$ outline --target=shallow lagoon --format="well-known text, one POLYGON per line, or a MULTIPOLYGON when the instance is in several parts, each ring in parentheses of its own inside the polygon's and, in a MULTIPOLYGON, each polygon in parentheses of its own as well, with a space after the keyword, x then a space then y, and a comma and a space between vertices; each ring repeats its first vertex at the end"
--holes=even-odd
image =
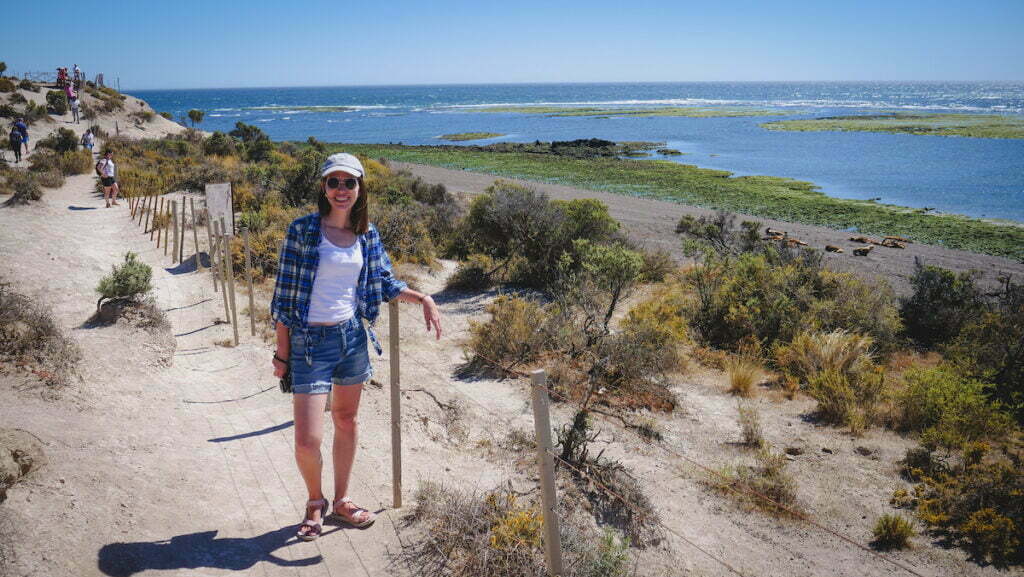
POLYGON ((783 176, 815 182, 828 195, 862 199, 880 198, 881 202, 989 218, 1002 218, 1024 222, 1024 141, 854 132, 800 132, 770 131, 760 127, 764 117, 714 118, 658 117, 552 117, 528 114, 478 112, 481 105, 549 105, 554 102, 576 107, 754 106, 787 112, 786 118, 809 118, 890 110, 1024 114, 1024 84, 1018 83, 663 83, 647 84, 430 86, 147 91, 129 92, 148 101, 155 109, 182 116, 192 107, 207 111, 204 130, 230 130, 238 120, 257 125, 275 140, 304 140, 310 136, 333 142, 402 142, 406 144, 441 144, 440 134, 468 132, 495 132, 507 134, 499 139, 473 142, 591 139, 659 141, 686 154, 668 158, 672 161, 747 174, 783 176), (309 106, 347 106, 354 110, 314 110, 309 106))

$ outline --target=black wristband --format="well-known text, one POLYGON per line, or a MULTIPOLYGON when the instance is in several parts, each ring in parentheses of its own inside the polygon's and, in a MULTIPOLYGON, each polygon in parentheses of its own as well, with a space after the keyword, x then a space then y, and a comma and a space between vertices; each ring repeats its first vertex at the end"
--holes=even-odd
POLYGON ((281 358, 275 353, 273 357, 274 359, 287 365, 289 364, 289 361, 281 358))

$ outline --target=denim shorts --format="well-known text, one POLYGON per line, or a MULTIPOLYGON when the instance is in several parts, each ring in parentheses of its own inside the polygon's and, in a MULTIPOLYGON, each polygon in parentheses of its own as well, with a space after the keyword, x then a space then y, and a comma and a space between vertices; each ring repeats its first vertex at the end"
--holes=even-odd
POLYGON ((290 340, 290 360, 293 394, 327 394, 333 385, 344 386, 367 382, 373 374, 369 360, 366 331, 360 319, 355 317, 337 325, 307 327, 308 339, 299 331, 293 331, 290 340))

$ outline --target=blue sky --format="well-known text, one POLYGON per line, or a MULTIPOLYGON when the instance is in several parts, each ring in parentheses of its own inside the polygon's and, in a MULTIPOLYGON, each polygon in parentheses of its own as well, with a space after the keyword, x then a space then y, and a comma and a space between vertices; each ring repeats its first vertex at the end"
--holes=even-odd
POLYGON ((902 0, 846 2, 776 0, 771 2, 603 1, 419 1, 351 2, 319 0, 224 2, 142 0, 103 2, 53 0, 43 3, 8 1, 3 11, 8 26, 26 34, 15 40, 5 33, 0 57, 13 73, 50 70, 77 62, 90 76, 101 71, 112 85, 118 76, 123 89, 515 82, 576 82, 765 80, 1024 80, 1024 0, 957 2, 902 0))

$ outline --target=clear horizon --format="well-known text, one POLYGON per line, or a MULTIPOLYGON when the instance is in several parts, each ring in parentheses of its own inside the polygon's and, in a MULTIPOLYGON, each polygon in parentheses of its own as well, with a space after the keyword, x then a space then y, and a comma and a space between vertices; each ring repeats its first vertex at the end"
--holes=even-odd
POLYGON ((1014 0, 982 0, 974 3, 870 0, 852 5, 826 5, 805 0, 733 3, 721 6, 692 2, 636 1, 627 7, 605 0, 551 4, 527 0, 510 7, 457 0, 428 4, 399 0, 386 5, 360 7, 324 0, 306 0, 286 6, 259 0, 245 4, 243 11, 226 4, 185 0, 176 4, 111 1, 100 8, 66 0, 58 0, 44 6, 15 3, 4 9, 10 23, 46 23, 47 34, 26 35, 3 50, 9 73, 52 72, 58 66, 80 65, 90 78, 102 71, 108 84, 139 90, 503 84, 729 82, 1024 82, 1024 43, 1019 42, 1024 3, 1014 0))

